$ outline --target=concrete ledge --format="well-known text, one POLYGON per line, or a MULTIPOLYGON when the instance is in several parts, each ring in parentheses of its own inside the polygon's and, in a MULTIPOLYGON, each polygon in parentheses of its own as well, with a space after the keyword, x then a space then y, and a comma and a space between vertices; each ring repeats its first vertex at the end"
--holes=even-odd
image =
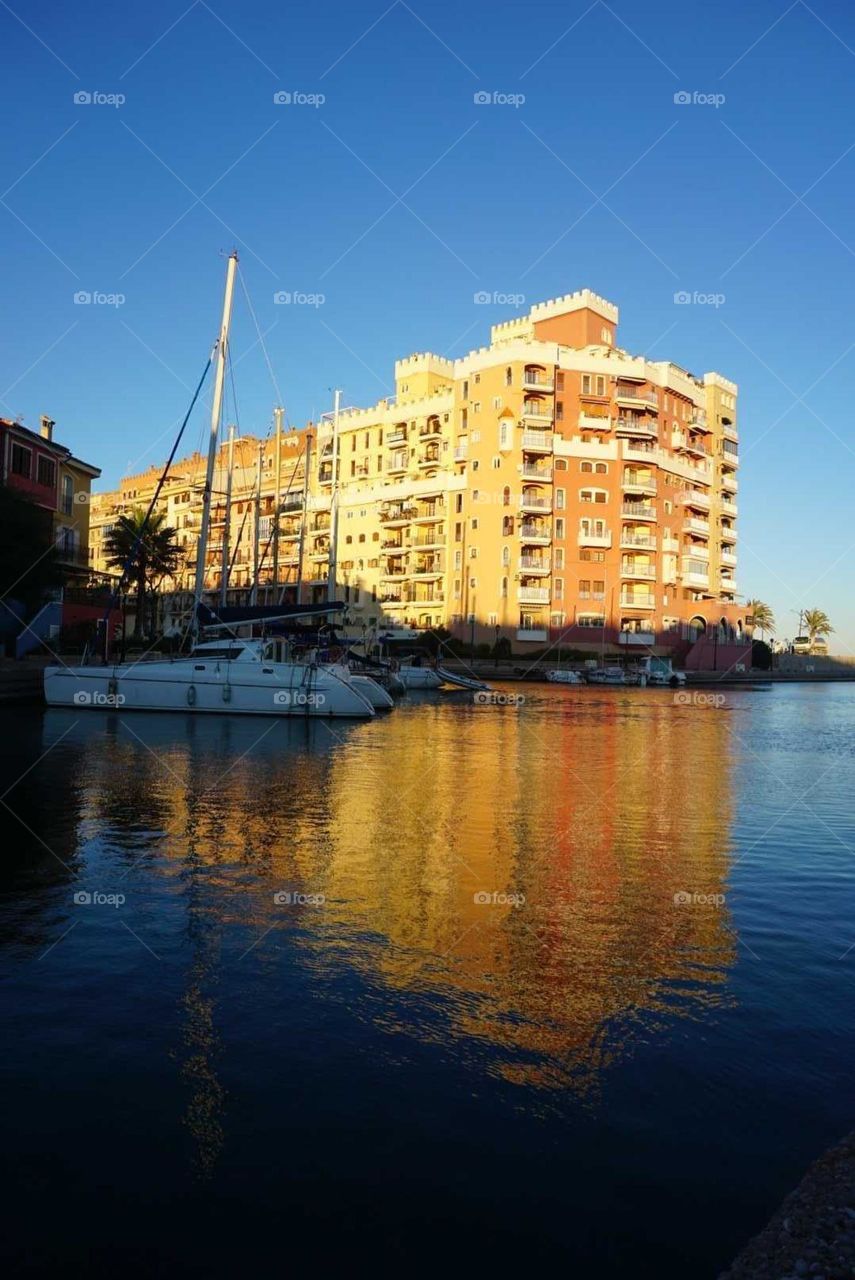
POLYGON ((851 1135, 819 1159, 809 1170, 802 1182, 785 1200, 765 1229, 750 1242, 728 1270, 720 1275, 719 1280, 798 1280, 802 1277, 829 1280, 847 1280, 855 1274, 855 1133, 851 1135))

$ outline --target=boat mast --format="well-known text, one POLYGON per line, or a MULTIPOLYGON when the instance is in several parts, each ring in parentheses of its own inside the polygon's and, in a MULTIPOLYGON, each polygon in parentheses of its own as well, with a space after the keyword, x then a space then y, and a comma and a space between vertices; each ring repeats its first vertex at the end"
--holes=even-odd
POLYGON ((330 601, 334 598, 336 589, 338 514, 338 464, 339 422, 341 390, 335 388, 334 398, 332 457, 332 481, 328 577, 327 588, 327 597, 330 601))
POLYGON ((234 459, 234 438, 235 428, 234 424, 230 424, 229 428, 225 507, 225 516, 223 532, 221 581, 220 602, 223 607, 227 604, 227 596, 230 554, 230 529, 233 473, 234 459))
POLYGON ((280 525, 281 483, 281 435, 283 411, 282 407, 278 406, 274 408, 275 426, 275 486, 273 540, 273 577, 274 581, 273 600, 278 599, 279 573, 279 547, 280 525))
POLYGON ((312 462, 312 435, 308 434, 306 438, 304 461, 302 501, 298 548, 296 604, 302 603, 303 591, 303 573, 305 542, 307 528, 310 470, 312 462))
POLYGON ((201 602, 205 584, 206 557, 210 520, 212 489, 222 408, 229 332, 238 255, 233 251, 228 260, 221 327, 217 345, 217 361, 212 408, 205 486, 203 493, 202 517, 197 549, 193 617, 191 625, 192 635, 197 635, 199 630, 198 607, 201 602))
POLYGON ((253 584, 250 595, 250 602, 253 606, 258 603, 258 583, 260 568, 260 519, 262 476, 263 454, 264 447, 263 443, 259 443, 257 455, 257 470, 255 508, 254 515, 253 560, 253 584))

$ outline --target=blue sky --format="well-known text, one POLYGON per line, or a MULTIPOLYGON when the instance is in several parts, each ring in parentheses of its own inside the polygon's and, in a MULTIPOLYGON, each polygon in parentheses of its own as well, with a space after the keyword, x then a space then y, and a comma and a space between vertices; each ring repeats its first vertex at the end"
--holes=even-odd
MULTIPOLYGON (((427 348, 455 357, 487 340, 489 324, 515 314, 513 304, 475 305, 474 293, 523 294, 525 305, 587 285, 620 305, 622 346, 702 372, 715 368, 740 383, 740 590, 773 603, 782 637, 795 634, 794 608, 824 606, 838 626, 838 648, 855 649, 852 389, 855 384, 853 181, 855 163, 855 10, 842 0, 721 0, 717 3, 600 1, 329 3, 284 6, 260 0, 151 0, 144 6, 58 0, 0 0, 5 120, 0 146, 5 305, 0 323, 0 412, 35 424, 43 411, 57 419, 59 438, 103 469, 106 488, 127 469, 162 460, 216 333, 225 252, 235 247, 290 423, 299 424, 329 406, 332 386, 342 386, 345 403, 369 403, 390 390, 395 357, 427 348), (276 291, 323 296, 322 304, 274 304, 276 291), (74 303, 79 291, 124 297, 121 305, 74 303), (80 93, 124 96, 124 102, 74 103, 80 93), (675 305, 678 290, 708 299, 675 305)), ((266 432, 277 394, 241 290, 236 306, 233 349, 240 425, 245 432, 266 432)), ((203 438, 204 409, 191 424, 188 445, 203 438)))

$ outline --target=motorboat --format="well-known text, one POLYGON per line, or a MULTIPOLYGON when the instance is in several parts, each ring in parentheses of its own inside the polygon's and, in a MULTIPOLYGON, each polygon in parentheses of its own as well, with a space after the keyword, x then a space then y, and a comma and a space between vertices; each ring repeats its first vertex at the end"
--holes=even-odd
POLYGON ((548 682, 565 684, 580 685, 585 683, 581 674, 574 670, 567 668, 557 668, 546 672, 546 678, 548 682))
POLYGON ((622 686, 627 683, 626 676, 622 667, 615 665, 610 665, 589 670, 586 674, 587 682, 591 684, 614 686, 622 686))
POLYGON ((48 666, 43 677, 47 705, 126 712, 159 710, 302 717, 374 717, 375 708, 391 706, 390 697, 368 678, 353 677, 346 665, 288 661, 285 640, 227 638, 197 643, 188 656, 154 659, 114 665, 48 666))

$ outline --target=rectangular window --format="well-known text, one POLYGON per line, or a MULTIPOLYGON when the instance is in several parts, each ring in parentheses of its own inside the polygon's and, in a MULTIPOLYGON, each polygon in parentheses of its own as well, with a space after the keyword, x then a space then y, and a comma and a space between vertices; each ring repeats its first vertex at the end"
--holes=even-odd
POLYGON ((584 374, 582 377, 582 392, 585 396, 591 393, 592 380, 590 374, 584 374))
POLYGON ((53 488, 55 484, 56 474, 56 466, 54 460, 42 455, 37 459, 37 479, 39 484, 43 486, 53 488))
POLYGON ((564 548, 556 548, 555 553, 555 565, 556 569, 564 569, 564 548))
POLYGON ((555 535, 558 540, 563 540, 565 536, 565 523, 564 518, 560 517, 555 520, 555 535))
POLYGON ((561 577, 554 579, 554 598, 557 600, 562 600, 564 596, 564 581, 561 577))
POLYGON ((566 505, 566 491, 562 488, 557 488, 555 491, 556 505, 556 509, 560 510, 564 510, 566 505))
POLYGON ((73 491, 73 482, 71 476, 64 474, 62 482, 62 512, 69 515, 73 512, 73 502, 74 498, 73 491))
POLYGON ((13 442, 11 449, 11 469, 12 473, 28 480, 31 475, 31 465, 32 455, 30 450, 19 444, 13 442))

